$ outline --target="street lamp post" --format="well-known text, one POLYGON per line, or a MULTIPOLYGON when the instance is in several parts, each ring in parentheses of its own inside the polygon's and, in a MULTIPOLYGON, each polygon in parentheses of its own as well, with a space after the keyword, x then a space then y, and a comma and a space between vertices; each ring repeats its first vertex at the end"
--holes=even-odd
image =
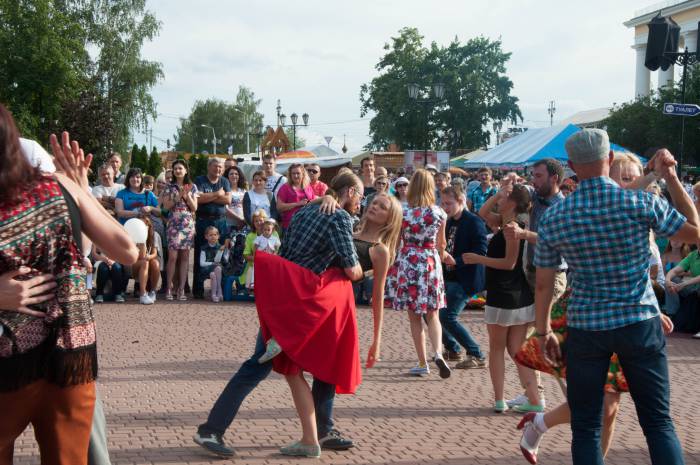
POLYGON ((213 141, 212 139, 213 145, 213 154, 216 155, 217 151, 217 141, 216 134, 214 128, 210 125, 205 124, 201 124, 200 127, 204 127, 209 128, 212 130, 213 136, 213 141))
POLYGON ((496 137, 495 140, 495 146, 499 145, 499 134, 502 127, 502 122, 500 121, 494 121, 492 126, 496 137))
POLYGON ((429 122, 427 114, 428 105, 434 105, 438 103, 443 99, 445 90, 444 84, 440 82, 434 83, 432 89, 434 98, 429 98, 423 99, 419 97, 421 88, 418 84, 414 83, 408 84, 407 88, 410 99, 416 103, 425 105, 426 109, 426 118, 425 125, 426 129, 425 134, 424 159, 423 168, 427 165, 428 156, 427 152, 429 141, 429 122))
POLYGON ((556 111, 555 103, 552 99, 552 101, 550 101, 547 111, 550 117, 550 126, 553 126, 553 117, 556 111))
POLYGON ((250 137, 249 139, 250 134, 249 131, 250 131, 249 127, 248 114, 245 110, 238 109, 234 107, 233 106, 233 110, 242 113, 244 118, 244 131, 246 135, 246 153, 250 153, 250 137))
MULTIPOLYGON (((291 150, 296 150, 296 128, 298 125, 298 116, 295 112, 290 115, 291 125, 285 125, 286 119, 286 115, 284 114, 279 115, 280 126, 285 127, 291 127, 293 131, 293 149, 291 150)), ((305 112, 302 117, 303 126, 308 126, 309 115, 305 112)))

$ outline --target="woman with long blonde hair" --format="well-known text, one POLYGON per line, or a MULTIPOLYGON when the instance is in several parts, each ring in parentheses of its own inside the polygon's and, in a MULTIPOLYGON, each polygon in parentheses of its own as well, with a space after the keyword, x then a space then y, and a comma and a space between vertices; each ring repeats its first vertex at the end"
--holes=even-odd
POLYGON ((377 193, 368 205, 362 218, 357 231, 354 235, 354 243, 367 283, 371 282, 371 297, 374 329, 373 336, 373 341, 367 356, 366 365, 369 369, 379 360, 383 319, 385 286, 388 271, 395 258, 403 217, 401 205, 396 198, 385 193, 377 193))
POLYGON ((402 235, 402 243, 387 281, 387 305, 397 310, 407 310, 413 340, 418 358, 418 364, 408 372, 413 375, 422 376, 430 373, 427 363, 424 332, 422 322, 423 315, 427 323, 429 336, 435 353, 434 360, 439 369, 440 377, 449 378, 451 371, 443 358, 441 326, 438 317, 438 309, 446 307, 446 300, 441 262, 450 265, 455 265, 455 261, 445 250, 446 246, 445 231, 447 216, 443 209, 435 205, 435 187, 433 176, 426 170, 418 169, 411 179, 408 192, 408 208, 403 210, 402 235))

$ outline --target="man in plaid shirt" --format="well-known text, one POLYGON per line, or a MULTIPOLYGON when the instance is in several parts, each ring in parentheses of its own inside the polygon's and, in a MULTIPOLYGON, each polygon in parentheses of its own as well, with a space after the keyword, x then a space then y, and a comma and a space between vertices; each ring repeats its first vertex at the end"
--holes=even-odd
POLYGON ((663 199, 645 192, 623 190, 608 177, 613 158, 606 131, 588 128, 571 136, 566 142, 569 164, 581 181, 575 193, 545 212, 540 222, 535 256, 536 276, 536 332, 548 358, 555 364, 561 361, 559 342, 552 332, 549 318, 555 274, 563 257, 570 270, 572 292, 568 306, 567 368, 568 400, 571 411, 573 464, 604 464, 599 441, 604 390, 611 353, 617 353, 630 389, 654 464, 683 464, 682 452, 670 415, 670 387, 664 337, 659 316, 659 309, 649 280, 650 230, 661 236, 688 243, 697 243, 700 239, 698 214, 675 172, 675 162, 668 150, 659 150, 650 165, 665 180, 677 211, 663 199))
MULTIPOLYGON (((361 279, 363 274, 353 242, 352 233, 353 222, 350 213, 358 212, 363 195, 363 185, 358 177, 351 173, 337 176, 331 186, 338 197, 339 209, 329 216, 319 211, 319 205, 309 205, 295 213, 285 235, 280 252, 282 257, 319 274, 331 266, 341 267, 348 278, 354 281, 361 279)), ((268 376, 272 368, 272 361, 260 364, 257 360, 266 352, 266 345, 259 331, 253 355, 243 364, 224 389, 210 412, 206 423, 199 426, 194 441, 209 452, 220 457, 231 457, 235 452, 223 442, 223 435, 234 419, 245 397, 263 380, 268 376)), ((344 437, 334 428, 332 413, 335 390, 334 385, 315 379, 312 390, 319 441, 322 449, 345 450, 354 446, 352 441, 344 437)))

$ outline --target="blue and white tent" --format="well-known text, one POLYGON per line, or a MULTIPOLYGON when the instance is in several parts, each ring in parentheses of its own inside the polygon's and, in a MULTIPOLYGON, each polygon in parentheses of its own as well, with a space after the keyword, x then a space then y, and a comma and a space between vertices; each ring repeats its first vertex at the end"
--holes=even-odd
MULTIPOLYGON (((478 168, 484 166, 495 167, 502 166, 506 167, 529 166, 544 158, 554 158, 565 164, 568 158, 565 148, 565 143, 568 137, 582 129, 572 124, 567 125, 560 125, 544 128, 531 129, 507 140, 498 146, 464 162, 460 167, 467 168, 478 168)), ((611 142, 611 150, 626 152, 631 151, 611 142)))

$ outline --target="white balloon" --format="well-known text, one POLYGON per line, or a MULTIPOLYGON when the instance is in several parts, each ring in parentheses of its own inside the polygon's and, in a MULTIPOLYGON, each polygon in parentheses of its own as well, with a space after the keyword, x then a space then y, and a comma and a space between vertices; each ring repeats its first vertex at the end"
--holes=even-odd
POLYGON ((148 232, 148 228, 144 222, 137 218, 132 218, 127 220, 124 226, 128 234, 136 244, 145 244, 147 239, 148 232))

